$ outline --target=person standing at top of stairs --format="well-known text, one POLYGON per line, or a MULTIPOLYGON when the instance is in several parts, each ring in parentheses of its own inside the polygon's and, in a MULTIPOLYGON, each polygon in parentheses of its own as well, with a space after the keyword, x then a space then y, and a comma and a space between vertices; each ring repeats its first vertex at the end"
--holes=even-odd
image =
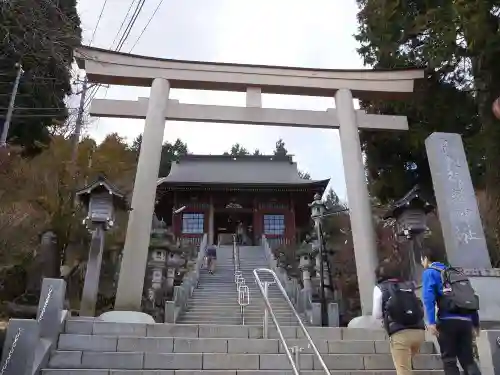
POLYGON ((216 263, 217 255, 217 251, 215 246, 213 245, 209 245, 206 250, 207 261, 207 265, 208 271, 210 274, 214 274, 216 263))
POLYGON ((236 237, 238 246, 239 245, 243 245, 244 235, 244 230, 243 223, 240 221, 237 226, 237 230, 236 237))

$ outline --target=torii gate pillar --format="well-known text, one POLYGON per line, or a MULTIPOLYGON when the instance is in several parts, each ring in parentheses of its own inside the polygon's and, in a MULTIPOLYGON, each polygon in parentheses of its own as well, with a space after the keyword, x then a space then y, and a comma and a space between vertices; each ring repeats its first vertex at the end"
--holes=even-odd
POLYGON ((357 123, 352 94, 349 89, 339 89, 335 96, 337 114, 340 125, 339 131, 346 184, 355 259, 362 312, 364 316, 372 314, 372 298, 375 281, 375 270, 378 262, 376 248, 376 242, 369 196, 357 123))
POLYGON ((147 263, 148 251, 143 248, 149 244, 156 193, 158 173, 160 164, 165 124, 165 115, 167 108, 170 86, 168 80, 160 78, 155 78, 152 83, 144 130, 136 174, 127 230, 116 296, 114 310, 140 311, 144 284, 144 275, 147 263))

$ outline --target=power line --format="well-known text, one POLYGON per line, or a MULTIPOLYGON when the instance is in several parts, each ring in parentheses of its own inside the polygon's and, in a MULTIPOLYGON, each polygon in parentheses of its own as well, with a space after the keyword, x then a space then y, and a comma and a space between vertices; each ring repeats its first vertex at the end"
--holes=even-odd
POLYGON ((143 35, 146 30, 158 11, 162 4, 164 0, 160 0, 156 8, 145 26, 142 30, 139 36, 136 40, 132 47, 129 51, 130 54, 134 48, 137 44, 143 35))
MULTIPOLYGON (((27 75, 23 75, 21 78, 22 81, 31 80, 51 81, 63 82, 63 80, 53 77, 40 77, 27 75)), ((0 77, 7 77, 3 79, 7 79, 11 78, 13 80, 16 78, 15 75, 10 74, 6 73, 0 73, 0 77)))
POLYGON ((96 33, 97 30, 99 25, 102 18, 103 13, 105 9, 106 3, 107 5, 107 0, 104 0, 103 7, 102 5, 101 11, 98 18, 97 23, 93 31, 92 36, 90 41, 89 46, 91 46, 94 40, 96 33))
MULTIPOLYGON (((21 94, 17 94, 16 97, 31 97, 34 95, 30 94, 25 94, 19 93, 21 94)), ((0 96, 3 96, 1 97, 6 96, 11 97, 11 94, 1 94, 0 92, 0 96)))
MULTIPOLYGON (((120 51, 124 44, 127 40, 129 36, 131 31, 137 20, 139 15, 140 14, 145 3, 145 0, 139 0, 125 29, 114 51, 120 51)), ((86 109, 95 97, 101 85, 97 85, 92 93, 88 94, 88 97, 85 101, 85 107, 86 109)), ((117 36, 120 32, 124 23, 125 23, 130 12, 134 4, 135 0, 133 0, 128 10, 117 34, 117 36)), ((159 7, 158 6, 154 13, 156 13, 159 7)), ((141 36, 144 31, 141 33, 141 36)), ((149 23, 151 20, 147 22, 149 23)))
MULTIPOLYGON (((67 117, 67 114, 61 114, 63 113, 55 114, 18 114, 15 113, 11 116, 14 118, 34 118, 53 117, 67 117)), ((0 118, 5 118, 8 116, 4 115, 0 115, 0 118)))
POLYGON ((145 3, 145 0, 138 0, 140 1, 136 6, 135 10, 118 44, 116 48, 116 51, 120 51, 124 44, 128 38, 132 29, 136 22, 139 15, 140 14, 145 3))
POLYGON ((116 34, 110 47, 110 49, 112 49, 124 25, 127 20, 131 10, 136 0, 132 0, 132 1, 123 20, 117 33, 116 34))
MULTIPOLYGON (((42 108, 32 107, 14 107, 14 111, 22 110, 23 111, 29 110, 36 111, 40 110, 45 111, 49 110, 58 111, 72 110, 76 110, 79 108, 69 107, 57 107, 53 108, 47 107, 42 108)), ((9 108, 0 108, 0 110, 6 110, 9 108)))
MULTIPOLYGON (((139 0, 129 21, 114 51, 120 51, 124 44, 128 38, 132 29, 136 22, 139 15, 140 14, 145 3, 145 0, 139 0)), ((88 99, 86 99, 85 107, 86 109, 95 97, 101 85, 98 85, 92 93, 88 95, 88 99)), ((127 17, 130 12, 128 11, 124 19, 123 23, 126 21, 127 17)), ((133 1, 130 7, 131 9, 135 1, 133 1)), ((120 29, 118 32, 119 33, 120 29)), ((107 90, 106 93, 107 95, 107 90)))

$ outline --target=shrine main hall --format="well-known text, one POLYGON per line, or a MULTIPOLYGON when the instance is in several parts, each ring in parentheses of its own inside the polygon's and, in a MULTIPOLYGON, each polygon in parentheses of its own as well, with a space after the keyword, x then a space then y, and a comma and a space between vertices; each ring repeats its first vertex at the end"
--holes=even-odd
POLYGON ((182 242, 199 243, 204 233, 208 234, 208 244, 231 244, 235 233, 241 233, 243 245, 258 245, 264 234, 272 246, 297 243, 310 228, 310 209, 307 205, 312 202, 315 193, 323 194, 330 180, 309 180, 301 178, 296 164, 290 156, 272 155, 249 155, 236 157, 228 155, 186 155, 173 163, 169 175, 158 180, 155 212, 157 217, 165 222, 182 242))

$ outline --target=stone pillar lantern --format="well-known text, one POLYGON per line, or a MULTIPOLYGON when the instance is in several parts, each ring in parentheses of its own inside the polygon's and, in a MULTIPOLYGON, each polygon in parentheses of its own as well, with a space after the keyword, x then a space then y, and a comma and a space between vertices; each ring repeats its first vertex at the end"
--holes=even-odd
POLYGON ((172 292, 173 290, 173 279, 169 286, 168 277, 168 269, 171 249, 176 247, 175 241, 172 234, 167 230, 163 222, 159 222, 154 216, 153 221, 153 228, 151 232, 147 265, 146 279, 144 284, 146 297, 150 295, 149 291, 152 290, 155 296, 163 288, 165 288, 165 293, 172 292))
POLYGON ((302 273, 302 277, 303 281, 304 289, 310 291, 312 290, 312 286, 310 273, 311 269, 311 260, 312 260, 311 256, 312 250, 311 245, 307 243, 303 243, 299 248, 296 255, 299 257, 299 268, 302 273))
MULTIPOLYGON (((322 233, 323 255, 323 269, 326 270, 323 275, 323 281, 325 290, 326 300, 334 299, 333 285, 333 281, 331 273, 329 264, 328 257, 333 255, 335 251, 327 246, 328 245, 328 241, 330 237, 328 234, 322 233)), ((321 268, 320 261, 321 263, 321 258, 319 252, 319 242, 318 245, 318 252, 316 255, 316 265, 317 269, 321 268)))
POLYGON ((420 263, 422 242, 426 231, 428 230, 426 215, 434 210, 434 206, 422 196, 421 190, 418 185, 410 190, 405 196, 393 204, 384 216, 384 220, 394 220, 395 232, 405 248, 409 258, 409 268, 405 276, 410 278, 418 283, 420 281, 422 270, 420 263))
POLYGON ((117 210, 130 210, 125 196, 108 181, 105 176, 100 175, 95 182, 76 192, 77 201, 83 205, 86 211, 87 215, 84 222, 92 232, 92 239, 88 259, 80 309, 80 316, 94 316, 98 292, 100 273, 104 246, 105 232, 109 230, 114 226, 115 216, 117 210))
POLYGON ((308 205, 311 209, 311 217, 314 221, 315 225, 315 227, 320 223, 322 218, 325 213, 326 209, 325 205, 321 198, 321 194, 315 193, 313 202, 308 205))
MULTIPOLYGON (((311 249, 312 251, 311 256, 313 260, 314 258, 314 265, 315 269, 318 274, 319 275, 319 271, 321 267, 321 256, 320 258, 321 249, 320 242, 315 234, 314 233, 311 237, 311 249)), ((318 277, 319 280, 319 276, 318 277)))
POLYGON ((319 268, 320 286, 321 317, 322 322, 322 326, 328 326, 328 309, 326 301, 324 278, 325 277, 324 270, 324 262, 322 261, 324 258, 324 254, 322 234, 322 220, 325 214, 326 208, 324 203, 321 198, 321 194, 315 193, 313 202, 308 205, 311 209, 311 218, 313 219, 315 228, 316 236, 318 243, 318 253, 320 261, 319 268))

